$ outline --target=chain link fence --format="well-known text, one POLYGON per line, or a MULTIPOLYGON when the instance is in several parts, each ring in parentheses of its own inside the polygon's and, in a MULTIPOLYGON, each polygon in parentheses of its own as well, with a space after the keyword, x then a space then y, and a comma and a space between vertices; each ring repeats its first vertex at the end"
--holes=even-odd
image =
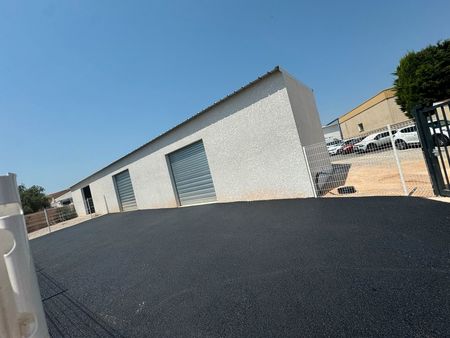
POLYGON ((38 230, 42 228, 50 226, 77 217, 77 214, 73 205, 68 205, 61 207, 44 209, 44 210, 34 213, 25 215, 25 219, 28 233, 38 230))
POLYGON ((304 151, 311 169, 311 175, 316 191, 316 196, 321 197, 344 196, 394 196, 398 195, 430 197, 434 195, 426 164, 423 155, 415 125, 413 121, 408 121, 392 125, 360 135, 357 137, 332 144, 319 143, 304 147, 304 151))

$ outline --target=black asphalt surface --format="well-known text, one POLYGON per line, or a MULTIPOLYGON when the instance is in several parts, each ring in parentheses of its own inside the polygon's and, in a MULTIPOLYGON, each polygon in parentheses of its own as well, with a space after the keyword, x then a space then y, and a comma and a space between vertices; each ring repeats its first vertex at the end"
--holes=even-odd
POLYGON ((186 208, 140 211, 103 216, 73 227, 31 241, 50 329, 53 336, 196 337, 407 336, 450 336, 450 204, 416 198, 331 198, 214 204, 186 208))

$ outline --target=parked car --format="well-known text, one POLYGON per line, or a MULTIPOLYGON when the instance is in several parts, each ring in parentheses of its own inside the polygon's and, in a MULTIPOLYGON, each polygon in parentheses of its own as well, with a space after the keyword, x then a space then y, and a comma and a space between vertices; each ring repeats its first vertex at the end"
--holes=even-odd
MULTIPOLYGON (((417 127, 414 125, 401 128, 394 136, 394 141, 397 149, 402 150, 412 146, 419 146, 420 142, 419 137, 417 133, 417 127)), ((440 147, 449 145, 449 134, 446 125, 446 121, 435 121, 430 124, 430 131, 433 136, 433 140, 435 145, 442 146, 440 147)))
POLYGON ((341 142, 342 140, 335 137, 327 137, 326 139, 325 137, 325 143, 328 145, 326 146, 333 144, 341 142))
POLYGON ((325 140, 327 148, 329 146, 335 145, 342 142, 342 140, 335 138, 328 138, 325 140))
POLYGON ((407 148, 411 146, 416 146, 420 145, 420 141, 417 132, 417 128, 414 124, 413 126, 409 126, 401 128, 398 131, 394 136, 394 142, 397 149, 402 150, 407 148))
POLYGON ((334 142, 333 144, 327 145, 327 147, 329 155, 337 155, 343 147, 344 143, 343 141, 338 141, 340 142, 334 142))
POLYGON ((362 140, 363 138, 359 137, 361 138, 355 138, 344 141, 344 143, 340 149, 338 150, 338 154, 346 154, 353 153, 354 151, 354 145, 362 140))
MULTIPOLYGON (((388 130, 383 132, 376 133, 369 135, 359 142, 354 145, 354 151, 359 152, 365 152, 374 151, 381 148, 385 148, 390 146, 391 142, 388 130)), ((392 130, 392 134, 396 134, 396 130, 392 130)))
POLYGON ((436 146, 445 147, 449 145, 450 143, 450 139, 448 122, 443 120, 438 120, 440 121, 434 121, 430 123, 430 129, 431 133, 433 136, 433 140, 436 146))

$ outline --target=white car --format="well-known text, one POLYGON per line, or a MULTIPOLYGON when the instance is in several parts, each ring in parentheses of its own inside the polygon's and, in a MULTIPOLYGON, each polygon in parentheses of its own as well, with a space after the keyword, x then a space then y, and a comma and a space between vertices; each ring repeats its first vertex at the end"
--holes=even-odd
MULTIPOLYGON (((419 146, 420 142, 419 137, 417 133, 417 127, 414 125, 400 128, 394 136, 394 141, 397 149, 403 150, 411 146, 419 146)), ((440 147, 449 145, 449 134, 444 121, 436 121, 431 123, 430 131, 433 136, 434 143, 440 147)))
POLYGON ((341 140, 335 137, 327 137, 326 139, 325 137, 325 142, 327 145, 327 146, 337 143, 341 142, 341 140))
POLYGON ((442 121, 434 121, 430 123, 430 131, 433 136, 433 140, 436 146, 445 147, 449 145, 450 144, 449 139, 450 141, 449 129, 448 125, 446 121, 440 120, 442 121))
MULTIPOLYGON (((378 149, 389 147, 391 143, 388 130, 383 132, 375 133, 370 135, 366 137, 361 141, 354 145, 354 151, 359 152, 365 152, 374 151, 378 149)), ((396 131, 392 129, 392 134, 395 135, 396 131)))
POLYGON ((398 130, 398 131, 394 136, 394 142, 397 149, 402 150, 407 148, 411 146, 416 146, 420 145, 420 141, 417 132, 417 128, 415 125, 411 126, 404 127, 398 130))
POLYGON ((329 155, 334 155, 338 154, 339 150, 343 147, 343 141, 339 140, 335 140, 337 141, 328 142, 327 144, 327 148, 329 155))

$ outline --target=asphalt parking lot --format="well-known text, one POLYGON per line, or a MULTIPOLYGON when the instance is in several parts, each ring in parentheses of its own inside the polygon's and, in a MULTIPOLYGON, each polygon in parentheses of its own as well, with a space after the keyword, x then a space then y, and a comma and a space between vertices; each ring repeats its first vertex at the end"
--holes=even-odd
POLYGON ((450 336, 450 204, 416 198, 383 197, 375 198, 308 199, 214 204, 185 208, 138 211, 104 216, 30 241, 52 336, 198 337, 377 336, 450 336))

